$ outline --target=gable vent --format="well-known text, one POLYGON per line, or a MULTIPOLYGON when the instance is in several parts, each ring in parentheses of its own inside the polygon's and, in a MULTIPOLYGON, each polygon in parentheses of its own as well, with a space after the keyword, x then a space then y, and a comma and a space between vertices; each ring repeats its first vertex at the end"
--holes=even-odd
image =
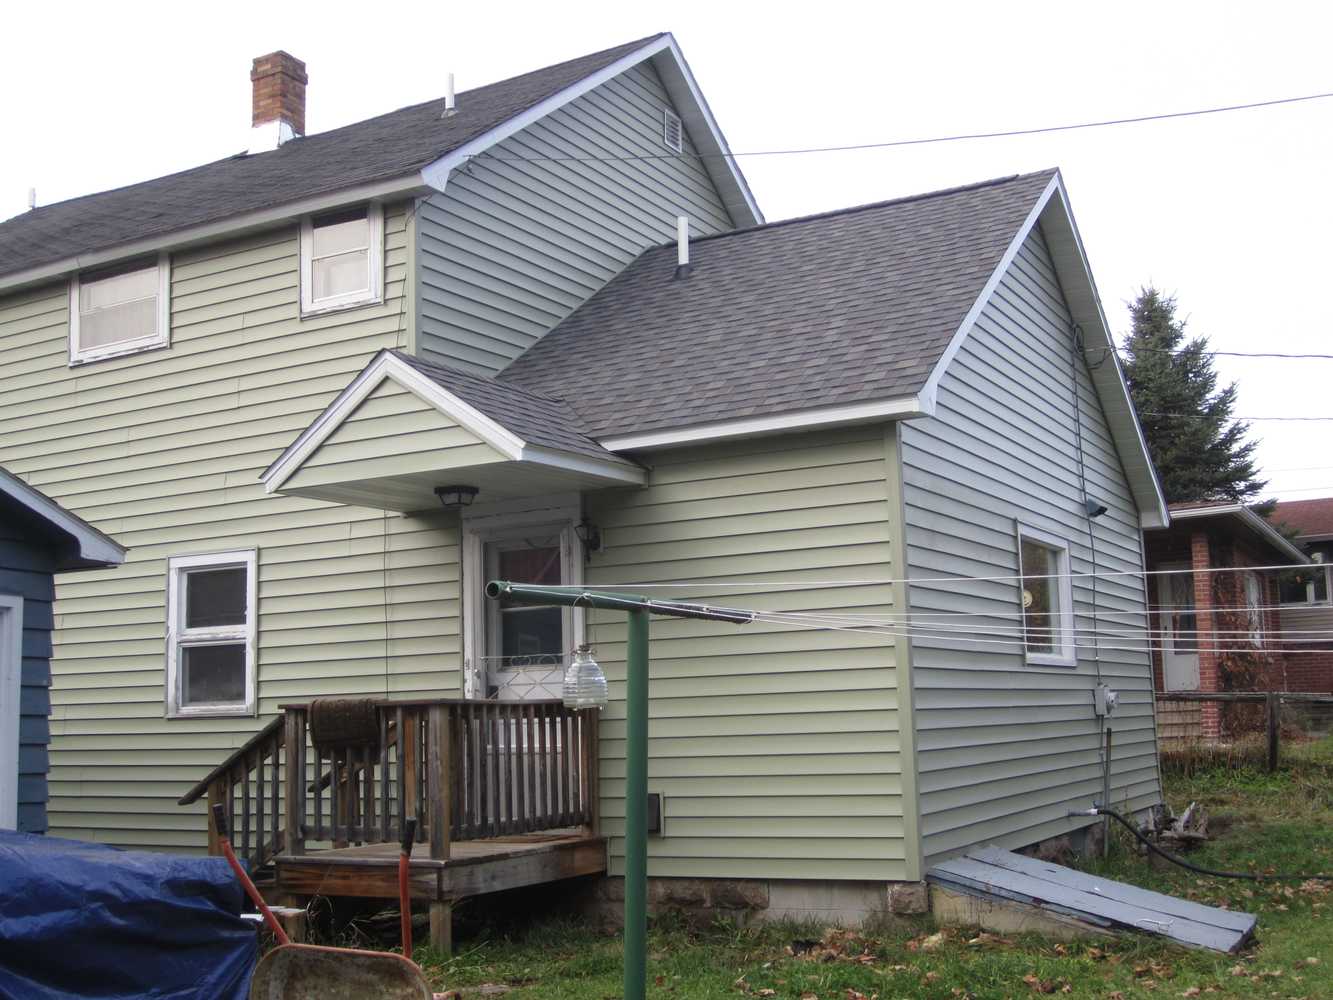
POLYGON ((663 135, 663 142, 670 149, 678 153, 683 152, 683 129, 681 119, 671 109, 667 108, 664 110, 663 135))

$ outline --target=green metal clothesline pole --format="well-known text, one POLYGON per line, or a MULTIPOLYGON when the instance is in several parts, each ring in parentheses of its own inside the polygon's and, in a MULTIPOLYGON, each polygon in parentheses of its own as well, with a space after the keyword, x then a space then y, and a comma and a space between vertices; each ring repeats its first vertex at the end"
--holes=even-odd
POLYGON ((577 588, 552 588, 493 581, 487 584, 486 595, 492 599, 523 605, 583 607, 627 612, 626 691, 627 738, 626 743, 625 836, 624 1000, 644 1000, 646 992, 647 882, 647 797, 649 689, 649 615, 744 623, 754 621, 754 612, 581 590, 577 588))

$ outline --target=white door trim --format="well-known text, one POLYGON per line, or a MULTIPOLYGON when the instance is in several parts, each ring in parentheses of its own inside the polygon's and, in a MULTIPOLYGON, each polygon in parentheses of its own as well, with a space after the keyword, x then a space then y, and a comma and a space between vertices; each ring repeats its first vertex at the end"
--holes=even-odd
POLYGON ((17 829, 21 682, 22 668, 23 598, 16 595, 0 594, 0 829, 17 829))

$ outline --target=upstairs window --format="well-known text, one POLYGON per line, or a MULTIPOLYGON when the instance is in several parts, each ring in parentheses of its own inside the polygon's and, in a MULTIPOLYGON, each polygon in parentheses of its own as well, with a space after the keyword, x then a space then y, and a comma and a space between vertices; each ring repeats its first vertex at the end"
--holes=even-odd
POLYGON ((82 273, 75 276, 70 283, 70 364, 79 364, 166 346, 169 342, 169 258, 163 254, 156 262, 82 273))
POLYGON ((1024 649, 1027 662, 1035 665, 1076 666, 1072 596, 1068 545, 1061 539, 1025 527, 1019 529, 1019 556, 1021 580, 1021 607, 1023 619, 1024 649))
POLYGON ((383 215, 380 205, 370 205, 306 219, 301 228, 301 304, 303 315, 383 301, 383 215))
POLYGON ((167 653, 167 703, 169 717, 208 715, 249 715, 255 712, 256 552, 248 551, 177 557, 169 559, 167 653))

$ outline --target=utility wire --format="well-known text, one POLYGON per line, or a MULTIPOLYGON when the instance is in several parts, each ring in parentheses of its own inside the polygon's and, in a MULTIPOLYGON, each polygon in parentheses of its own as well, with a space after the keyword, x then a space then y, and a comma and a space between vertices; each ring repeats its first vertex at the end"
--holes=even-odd
MULTIPOLYGON (((1219 350, 1205 350, 1196 353, 1203 355, 1236 357, 1302 360, 1308 359, 1333 360, 1333 354, 1312 353, 1250 352, 1219 350)), ((1122 361, 1130 352, 1122 348, 1106 347, 1084 348, 1085 353, 1116 354, 1122 361)), ((1181 353, 1184 349, 1175 351, 1165 348, 1137 348, 1131 353, 1138 354, 1154 353, 1175 356, 1181 353)))
MULTIPOLYGON (((1262 422, 1326 422, 1333 421, 1333 415, 1325 416, 1250 415, 1233 415, 1223 418, 1227 421, 1262 422)), ((1211 420, 1216 419, 1203 414, 1185 413, 1176 413, 1157 411, 1141 411, 1139 417, 1155 417, 1173 419, 1192 419, 1211 420)))
POLYGON ((743 157, 776 156, 872 150, 976 140, 1017 137, 1203 116, 1238 111, 1315 101, 1333 97, 1333 91, 1285 98, 1173 112, 1099 120, 1040 127, 1021 128, 987 132, 977 132, 821 147, 797 147, 735 152, 704 153, 692 151, 602 156, 560 155, 505 155, 485 153, 479 155, 495 160, 588 162, 658 160, 692 157, 699 159, 732 159, 743 157))

